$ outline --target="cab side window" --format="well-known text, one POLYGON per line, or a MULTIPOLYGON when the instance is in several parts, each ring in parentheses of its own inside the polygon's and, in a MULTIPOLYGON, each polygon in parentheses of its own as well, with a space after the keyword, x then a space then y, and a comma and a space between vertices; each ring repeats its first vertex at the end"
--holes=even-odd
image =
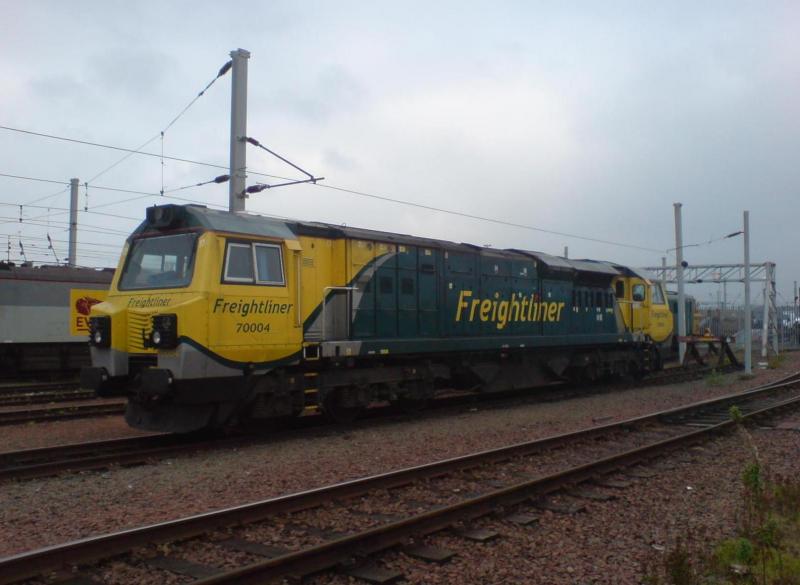
POLYGON ((635 284, 632 288, 632 298, 634 302, 641 302, 645 301, 645 284, 635 284))
POLYGON ((615 295, 617 299, 624 299, 625 295, 625 285, 623 281, 617 281, 616 286, 615 295))
POLYGON ((664 297, 662 293, 662 289, 660 284, 652 284, 651 287, 651 291, 652 303, 661 305, 665 304, 664 297))
POLYGON ((284 285, 284 280, 280 247, 275 245, 261 244, 254 244, 256 271, 256 280, 260 284, 284 285))
POLYGON ((268 285, 285 285, 281 250, 280 246, 271 244, 229 242, 227 245, 223 275, 223 282, 268 285))
POLYGON ((252 283, 254 273, 251 246, 248 244, 229 243, 227 249, 224 278, 228 282, 235 282, 252 283))

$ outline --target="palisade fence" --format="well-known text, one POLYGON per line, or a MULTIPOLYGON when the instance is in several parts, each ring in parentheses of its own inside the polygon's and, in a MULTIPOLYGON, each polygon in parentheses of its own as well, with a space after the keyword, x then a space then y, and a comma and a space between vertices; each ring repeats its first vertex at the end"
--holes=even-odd
MULTIPOLYGON (((727 336, 734 337, 736 347, 742 347, 744 339, 744 306, 734 306, 728 305, 724 308, 716 304, 700 304, 699 309, 699 319, 700 333, 710 332, 713 336, 727 336)), ((776 313, 778 344, 779 350, 800 348, 800 307, 796 305, 778 305, 776 313)), ((760 348, 762 342, 763 328, 763 305, 753 305, 751 309, 753 349, 760 348)))

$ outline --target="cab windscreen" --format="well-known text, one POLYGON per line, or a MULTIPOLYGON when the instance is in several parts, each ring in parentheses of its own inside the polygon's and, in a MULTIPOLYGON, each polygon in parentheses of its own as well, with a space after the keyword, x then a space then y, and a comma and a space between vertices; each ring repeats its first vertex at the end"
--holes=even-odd
POLYGON ((196 233, 146 237, 134 240, 130 248, 119 283, 119 290, 154 289, 185 287, 191 283, 193 269, 196 233))

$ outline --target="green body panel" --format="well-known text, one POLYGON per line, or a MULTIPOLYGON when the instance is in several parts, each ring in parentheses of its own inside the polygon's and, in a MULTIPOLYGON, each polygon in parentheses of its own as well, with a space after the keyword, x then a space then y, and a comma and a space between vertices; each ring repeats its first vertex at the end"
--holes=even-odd
POLYGON ((456 314, 460 292, 464 290, 478 290, 476 280, 478 276, 478 255, 470 252, 458 252, 448 251, 444 260, 444 271, 439 285, 443 290, 444 305, 440 310, 439 320, 441 325, 441 334, 448 336, 477 336, 481 334, 479 324, 465 320, 454 322, 450 316, 456 314))
POLYGON ((359 288, 359 295, 354 297, 350 341, 362 341, 360 353, 407 353, 496 349, 506 346, 545 347, 611 344, 630 341, 628 334, 618 329, 609 279, 595 280, 588 284, 574 281, 574 274, 559 272, 545 274, 535 261, 522 258, 508 258, 491 251, 461 248, 453 250, 406 245, 398 247, 397 253, 382 256, 360 272, 352 283, 359 288))
POLYGON ((418 328, 420 337, 436 337, 440 335, 441 329, 439 307, 441 303, 439 289, 440 275, 442 271, 442 262, 441 251, 434 249, 427 249, 430 255, 426 255, 418 249, 418 270, 417 274, 418 294, 418 303, 419 311, 417 315, 418 328))
MULTIPOLYGON (((685 304, 686 335, 692 335, 695 330, 694 323, 694 315, 696 302, 693 296, 685 295, 684 305, 685 304)), ((677 293, 668 292, 668 304, 673 317, 673 329, 674 335, 678 336, 678 308, 677 293)))

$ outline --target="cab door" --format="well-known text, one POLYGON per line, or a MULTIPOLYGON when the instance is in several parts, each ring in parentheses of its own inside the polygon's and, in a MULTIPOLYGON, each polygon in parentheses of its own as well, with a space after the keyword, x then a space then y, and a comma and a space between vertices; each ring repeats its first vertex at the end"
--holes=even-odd
POLYGON ((633 331, 633 311, 632 302, 630 299, 630 284, 626 278, 621 277, 614 280, 613 283, 615 300, 619 308, 620 313, 622 317, 625 328, 629 331, 633 331))
POLYGON ((643 279, 633 278, 630 279, 631 297, 631 319, 633 332, 648 332, 650 325, 650 310, 649 288, 643 279))
POLYGON ((662 285, 659 281, 650 285, 651 300, 650 309, 650 327, 648 332, 651 338, 657 343, 662 343, 668 340, 672 332, 673 324, 672 315, 668 306, 662 285))

